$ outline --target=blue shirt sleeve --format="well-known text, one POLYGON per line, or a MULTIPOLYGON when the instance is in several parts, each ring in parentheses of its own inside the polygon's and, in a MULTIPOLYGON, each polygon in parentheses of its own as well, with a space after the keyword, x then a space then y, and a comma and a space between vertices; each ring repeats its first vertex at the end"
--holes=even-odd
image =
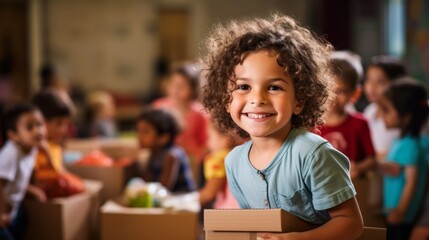
POLYGON ((349 175, 349 161, 347 157, 332 147, 329 143, 326 143, 321 145, 314 151, 305 167, 304 181, 311 191, 313 204, 316 210, 326 210, 336 206, 354 197, 357 194, 355 190, 349 175))

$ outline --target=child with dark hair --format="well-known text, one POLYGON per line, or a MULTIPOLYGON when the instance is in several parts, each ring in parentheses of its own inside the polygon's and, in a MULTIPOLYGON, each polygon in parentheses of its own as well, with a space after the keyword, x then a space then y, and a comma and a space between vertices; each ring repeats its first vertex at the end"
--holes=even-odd
POLYGON ((281 208, 304 220, 321 226, 307 232, 275 233, 257 234, 263 239, 355 239, 362 233, 363 223, 359 208, 355 198, 356 193, 349 175, 349 160, 324 139, 305 130, 324 123, 321 118, 326 108, 325 104, 330 96, 330 85, 331 77, 329 63, 330 45, 320 40, 288 16, 274 16, 269 19, 257 19, 241 22, 233 21, 226 26, 219 26, 207 41, 208 54, 206 59, 207 69, 203 103, 219 128, 225 131, 236 131, 243 137, 250 137, 249 141, 233 149, 228 155, 225 162, 228 183, 231 191, 241 208, 281 208))
MULTIPOLYGON (((71 115, 71 110, 55 92, 50 90, 43 90, 34 96, 33 102, 41 111, 46 121, 47 135, 47 142, 39 147, 35 165, 35 177, 37 182, 40 183, 52 182, 60 177, 67 176, 71 185, 69 189, 73 189, 68 193, 64 193, 65 196, 83 191, 83 183, 76 177, 69 173, 67 173, 63 165, 63 146, 68 135, 71 115)), ((48 192, 50 189, 45 189, 50 197, 51 196, 48 192)))
POLYGON ((369 127, 367 122, 361 115, 356 113, 352 114, 348 113, 346 109, 347 104, 358 94, 357 87, 359 78, 356 70, 348 61, 341 59, 332 59, 331 62, 333 74, 333 79, 335 84, 333 91, 336 95, 332 102, 326 117, 326 123, 318 129, 321 136, 328 140, 334 147, 346 155, 350 159, 351 163, 350 173, 352 180, 366 173, 376 165, 375 152, 372 144, 369 127))
POLYGON ((141 148, 146 148, 150 150, 150 155, 147 170, 143 175, 145 180, 151 182, 159 182, 173 192, 186 192, 196 190, 196 187, 189 164, 189 160, 184 150, 175 144, 176 137, 179 133, 179 128, 173 116, 164 110, 156 109, 145 109, 139 116, 136 124, 138 141, 141 148))
POLYGON ((15 105, 6 111, 5 116, 5 122, 8 140, 4 146, 0 151, 0 239, 20 239, 25 227, 25 221, 23 217, 23 210, 20 206, 23 199, 26 193, 33 195, 39 201, 46 201, 46 197, 42 190, 31 184, 30 181, 33 170, 37 148, 44 140, 46 131, 42 114, 35 106, 23 103, 15 105))
POLYGON ((378 102, 381 112, 381 116, 387 129, 396 128, 400 129, 400 138, 394 141, 389 151, 385 161, 381 166, 382 170, 386 173, 384 179, 384 202, 383 206, 387 221, 387 239, 409 239, 412 228, 422 204, 425 192, 427 180, 428 168, 425 152, 420 134, 422 126, 428 118, 429 110, 427 103, 427 94, 423 86, 408 78, 397 80, 388 87, 378 102), (392 166, 399 166, 396 174, 392 172, 392 166))
POLYGON ((386 129, 384 123, 379 114, 377 103, 384 91, 392 82, 401 77, 404 77, 407 73, 405 66, 400 60, 387 56, 374 56, 366 71, 366 75, 364 83, 364 91, 367 98, 370 103, 364 110, 364 115, 368 122, 371 133, 371 137, 378 160, 383 160, 393 140, 399 137, 399 131, 396 129, 386 129))

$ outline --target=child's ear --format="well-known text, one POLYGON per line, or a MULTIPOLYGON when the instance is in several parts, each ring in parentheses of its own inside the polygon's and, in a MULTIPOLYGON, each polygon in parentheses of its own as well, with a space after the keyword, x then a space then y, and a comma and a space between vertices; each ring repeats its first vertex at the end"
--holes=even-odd
POLYGON ((351 97, 350 101, 354 104, 358 101, 362 93, 362 88, 361 86, 357 86, 354 92, 353 93, 352 97, 351 97))
POLYGON ((297 115, 301 113, 304 107, 304 104, 298 101, 296 101, 295 108, 294 106, 293 112, 296 116, 297 115))

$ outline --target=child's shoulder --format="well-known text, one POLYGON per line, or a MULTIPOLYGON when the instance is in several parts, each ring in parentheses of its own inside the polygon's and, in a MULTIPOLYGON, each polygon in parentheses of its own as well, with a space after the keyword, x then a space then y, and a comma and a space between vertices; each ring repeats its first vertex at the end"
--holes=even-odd
POLYGON ((305 129, 299 128, 292 130, 289 137, 284 141, 287 141, 290 145, 295 146, 300 146, 296 149, 298 149, 302 151, 306 151, 317 148, 321 145, 327 143, 327 140, 316 134, 305 129))
POLYGON ((0 148, 0 159, 13 157, 18 155, 19 151, 18 145, 14 142, 9 140, 4 144, 2 148, 0 148))

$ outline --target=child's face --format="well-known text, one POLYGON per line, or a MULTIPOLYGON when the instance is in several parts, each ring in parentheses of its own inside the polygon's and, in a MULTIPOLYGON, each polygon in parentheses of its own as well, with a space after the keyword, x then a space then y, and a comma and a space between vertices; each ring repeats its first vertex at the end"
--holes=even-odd
POLYGON ((376 102, 379 100, 383 93, 385 89, 389 86, 390 82, 390 81, 383 71, 380 67, 373 66, 368 68, 364 85, 364 90, 368 101, 372 102, 376 102))
POLYGON ((350 102, 354 94, 354 91, 350 89, 350 87, 345 84, 344 81, 337 76, 334 76, 334 81, 335 83, 333 89, 334 94, 335 92, 335 97, 330 107, 330 111, 333 112, 340 113, 344 113, 346 105, 350 102))
POLYGON ((48 140, 58 144, 63 144, 68 135, 70 123, 70 118, 66 116, 62 117, 55 117, 46 121, 48 140))
POLYGON ((381 97, 377 103, 379 106, 379 110, 387 129, 396 128, 400 127, 400 119, 397 111, 394 107, 390 100, 383 96, 381 96, 381 97))
POLYGON ((188 80, 183 75, 176 73, 171 75, 170 79, 167 86, 167 95, 174 100, 180 102, 186 102, 190 100, 192 95, 192 88, 188 80))
POLYGON ((46 135, 46 130, 44 120, 42 114, 38 111, 34 111, 32 112, 24 113, 21 117, 20 116, 16 125, 16 131, 9 131, 9 137, 14 141, 20 145, 27 151, 36 146, 40 145, 43 140, 45 139, 46 135))
POLYGON ((294 84, 291 78, 285 74, 283 68, 277 64, 277 56, 274 52, 261 51, 247 55, 243 62, 235 67, 236 87, 232 93, 232 100, 227 109, 235 123, 241 128, 249 134, 251 138, 264 137, 271 137, 284 139, 288 134, 291 128, 291 119, 293 114, 299 114, 302 109, 302 105, 297 100, 295 94, 294 84))
POLYGON ((137 137, 139 142, 139 146, 142 148, 146 148, 153 149, 161 147, 165 145, 166 141, 165 137, 159 135, 154 126, 148 122, 147 122, 143 120, 139 120, 136 127, 137 129, 137 137))

